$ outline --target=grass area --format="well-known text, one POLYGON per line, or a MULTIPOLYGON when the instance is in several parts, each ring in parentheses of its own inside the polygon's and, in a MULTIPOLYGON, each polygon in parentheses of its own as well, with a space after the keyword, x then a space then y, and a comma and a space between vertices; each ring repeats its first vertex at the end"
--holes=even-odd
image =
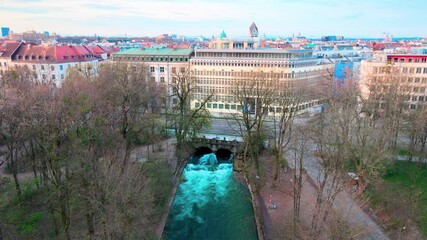
POLYGON ((22 198, 21 206, 18 201, 13 181, 7 180, 2 180, 2 185, 0 188, 0 216, 5 236, 6 236, 10 233, 23 239, 48 239, 52 237, 52 233, 45 227, 49 217, 43 205, 46 200, 46 196, 42 194, 36 187, 36 183, 34 179, 24 180, 21 181, 22 198))
POLYGON ((427 164, 411 162, 396 161, 388 167, 386 174, 383 177, 383 181, 375 186, 368 189, 366 193, 370 200, 370 204, 377 209, 383 209, 390 218, 388 225, 393 228, 398 228, 404 226, 406 219, 413 218, 416 222, 424 236, 427 236, 427 164))

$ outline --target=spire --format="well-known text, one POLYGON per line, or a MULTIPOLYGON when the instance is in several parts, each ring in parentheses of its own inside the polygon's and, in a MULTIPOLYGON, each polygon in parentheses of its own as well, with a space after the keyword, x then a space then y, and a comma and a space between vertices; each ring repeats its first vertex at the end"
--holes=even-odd
POLYGON ((257 37, 258 37, 258 29, 255 23, 253 22, 250 27, 249 29, 249 33, 252 38, 257 37))

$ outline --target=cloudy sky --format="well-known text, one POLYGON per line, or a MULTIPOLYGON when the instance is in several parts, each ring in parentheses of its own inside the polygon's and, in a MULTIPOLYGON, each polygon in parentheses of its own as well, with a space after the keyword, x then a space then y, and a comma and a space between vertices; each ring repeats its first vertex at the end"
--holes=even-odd
POLYGON ((154 36, 162 33, 211 36, 216 35, 224 29, 228 36, 247 36, 249 26, 254 20, 257 25, 261 34, 287 36, 300 33, 308 37, 319 37, 323 35, 343 35, 347 37, 383 37, 383 33, 390 33, 396 36, 416 36, 427 37, 427 0, 264 0, 126 0, 0 0, 0 26, 7 26, 16 32, 30 30, 54 32, 65 35, 97 35, 120 36, 154 36))

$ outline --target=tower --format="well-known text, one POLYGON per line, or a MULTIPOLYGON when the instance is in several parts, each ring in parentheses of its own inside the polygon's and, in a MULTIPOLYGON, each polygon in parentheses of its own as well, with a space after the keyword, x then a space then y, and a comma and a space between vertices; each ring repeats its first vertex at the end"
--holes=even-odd
POLYGON ((258 29, 255 23, 253 22, 250 27, 249 30, 250 37, 254 38, 257 37, 258 37, 258 29))

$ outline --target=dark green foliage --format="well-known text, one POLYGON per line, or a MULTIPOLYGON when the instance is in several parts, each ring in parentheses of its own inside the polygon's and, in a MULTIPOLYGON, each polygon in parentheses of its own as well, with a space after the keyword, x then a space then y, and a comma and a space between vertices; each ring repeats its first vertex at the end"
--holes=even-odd
POLYGON ((386 173, 383 177, 383 181, 377 186, 368 188, 366 193, 370 200, 370 204, 376 208, 384 208, 384 210, 393 216, 388 224, 392 227, 400 228, 404 225, 407 218, 413 219, 419 226, 424 235, 427 236, 427 207, 427 164, 424 163, 396 161, 388 167, 386 173))

